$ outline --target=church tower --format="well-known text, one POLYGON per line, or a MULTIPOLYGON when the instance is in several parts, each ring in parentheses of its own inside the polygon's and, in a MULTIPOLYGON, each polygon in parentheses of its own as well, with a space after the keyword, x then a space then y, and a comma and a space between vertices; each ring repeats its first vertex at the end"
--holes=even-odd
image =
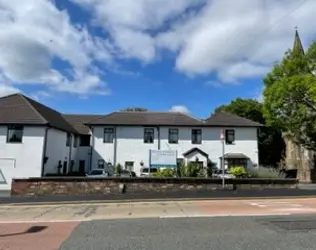
MULTIPOLYGON (((299 145, 295 143, 283 132, 283 137, 286 145, 285 160, 286 165, 287 169, 297 169, 297 177, 300 181, 307 182, 312 182, 315 176, 314 165, 314 152, 310 151, 299 145)), ((293 57, 304 56, 305 52, 297 29, 296 27, 295 33, 293 47, 291 52, 293 57)))

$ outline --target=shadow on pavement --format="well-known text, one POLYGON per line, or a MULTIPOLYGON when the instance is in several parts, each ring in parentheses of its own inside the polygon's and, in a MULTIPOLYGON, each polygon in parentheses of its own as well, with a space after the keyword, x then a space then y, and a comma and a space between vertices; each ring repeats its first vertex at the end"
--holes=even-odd
POLYGON ((5 237, 16 236, 20 235, 29 234, 37 233, 41 232, 47 228, 47 226, 33 226, 29 228, 26 231, 17 233, 6 234, 0 235, 0 237, 5 237))

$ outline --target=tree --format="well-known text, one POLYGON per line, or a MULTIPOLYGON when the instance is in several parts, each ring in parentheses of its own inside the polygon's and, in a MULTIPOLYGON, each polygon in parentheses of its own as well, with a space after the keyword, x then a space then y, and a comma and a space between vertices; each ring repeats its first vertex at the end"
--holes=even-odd
POLYGON ((135 112, 147 112, 148 110, 149 109, 138 107, 130 107, 123 109, 120 111, 135 112))
POLYGON ((308 149, 316 150, 316 78, 315 74, 316 70, 316 43, 311 45, 306 54, 302 50, 300 51, 294 48, 286 53, 282 61, 274 66, 273 70, 265 77, 264 81, 265 87, 264 94, 264 115, 269 125, 278 127, 283 131, 296 143, 303 146, 308 149))
MULTIPOLYGON (((263 165, 277 166, 281 159, 283 155, 285 147, 284 141, 280 130, 271 126, 268 126, 260 128, 258 139, 259 159, 259 163, 263 165)), ((237 98, 229 104, 221 106, 215 109, 215 113, 216 112, 222 111, 231 113, 260 123, 266 126, 266 121, 263 115, 263 104, 253 99, 245 99, 237 98)))

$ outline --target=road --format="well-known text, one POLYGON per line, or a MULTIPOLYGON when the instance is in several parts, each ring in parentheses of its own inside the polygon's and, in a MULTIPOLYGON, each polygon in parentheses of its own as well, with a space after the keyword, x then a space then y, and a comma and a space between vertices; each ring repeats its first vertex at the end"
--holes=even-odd
MULTIPOLYGON (((219 250, 264 250, 269 249, 288 250, 315 249, 316 240, 315 237, 315 231, 311 232, 302 230, 300 231, 294 231, 282 228, 279 224, 288 223, 289 218, 281 217, 225 217, 223 218, 185 218, 163 219, 141 219, 85 222, 80 225, 71 236, 64 243, 61 248, 63 250, 107 249, 154 250, 204 250, 208 249, 219 250), (277 224, 274 220, 278 220, 277 224)), ((291 219, 293 226, 297 222, 298 225, 307 224, 301 220, 307 221, 311 220, 315 221, 314 217, 292 217, 291 219)))
POLYGON ((0 249, 21 249, 25 250, 32 249, 46 250, 59 249, 188 249, 293 249, 315 249, 316 241, 315 233, 316 225, 316 197, 306 199, 250 200, 221 200, 157 202, 76 204, 38 205, 29 206, 25 205, 0 205, 0 249), (285 222, 275 222, 275 220, 282 220, 285 222))

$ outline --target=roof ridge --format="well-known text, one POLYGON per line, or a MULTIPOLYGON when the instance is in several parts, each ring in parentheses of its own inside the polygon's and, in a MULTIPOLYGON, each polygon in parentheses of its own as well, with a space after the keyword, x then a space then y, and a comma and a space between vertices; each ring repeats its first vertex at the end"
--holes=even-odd
POLYGON ((104 114, 70 114, 60 113, 64 116, 104 116, 104 114))
POLYGON ((17 95, 21 95, 18 91, 17 93, 13 93, 8 95, 1 96, 0 99, 4 99, 9 97, 17 95))
POLYGON ((113 113, 117 112, 118 113, 140 113, 144 114, 148 113, 146 114, 151 113, 168 113, 166 114, 173 113, 182 113, 177 111, 176 112, 172 111, 129 111, 121 110, 123 111, 117 110, 119 111, 114 111, 113 113))
POLYGON ((204 121, 203 120, 190 115, 190 114, 179 112, 181 114, 190 118, 194 119, 195 120, 203 123, 204 121))
POLYGON ((17 93, 17 95, 21 96, 30 107, 38 116, 39 114, 39 116, 45 123, 49 123, 45 117, 44 119, 44 116, 30 103, 32 102, 30 102, 28 97, 20 93, 17 93))
POLYGON ((111 115, 115 113, 120 113, 117 111, 113 111, 115 112, 112 112, 106 115, 102 115, 99 117, 95 119, 93 119, 86 124, 88 124, 94 121, 96 121, 111 115))
POLYGON ((226 114, 234 116, 242 119, 245 120, 260 124, 260 123, 257 122, 252 120, 238 115, 228 112, 224 112, 222 113, 226 113, 226 114))

